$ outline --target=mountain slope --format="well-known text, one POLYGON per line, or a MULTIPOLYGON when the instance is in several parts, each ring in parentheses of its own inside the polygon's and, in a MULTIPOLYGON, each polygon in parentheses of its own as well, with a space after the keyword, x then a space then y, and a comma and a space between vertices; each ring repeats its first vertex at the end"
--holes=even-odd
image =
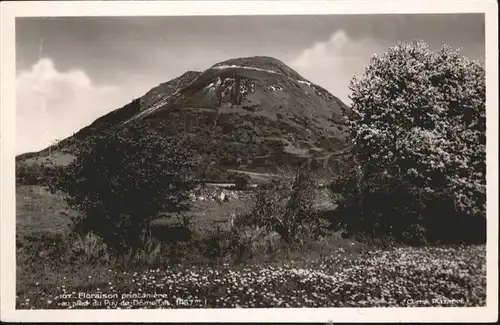
POLYGON ((176 135, 181 133, 189 138, 192 146, 206 163, 226 168, 267 171, 272 170, 281 165, 295 165, 310 157, 323 158, 326 163, 333 153, 347 147, 344 117, 350 114, 350 109, 337 98, 321 87, 310 82, 279 60, 269 57, 234 58, 218 63, 202 72, 189 71, 181 76, 154 88, 137 100, 98 119, 87 127, 61 142, 55 150, 73 153, 84 140, 105 131, 124 129, 132 122, 142 128, 153 128, 167 135, 176 135))
MULTIPOLYGON (((119 125, 157 102, 170 95, 179 88, 184 86, 194 80, 201 72, 189 71, 182 75, 167 82, 161 84, 151 89, 143 96, 122 107, 112 111, 97 119, 88 126, 83 128, 71 136, 60 141, 58 145, 52 147, 52 152, 61 151, 71 153, 77 150, 78 145, 88 137, 93 136, 100 132, 113 128, 119 125)), ((37 152, 24 153, 16 157, 17 161, 32 158, 39 156, 46 156, 49 152, 49 147, 37 152)))

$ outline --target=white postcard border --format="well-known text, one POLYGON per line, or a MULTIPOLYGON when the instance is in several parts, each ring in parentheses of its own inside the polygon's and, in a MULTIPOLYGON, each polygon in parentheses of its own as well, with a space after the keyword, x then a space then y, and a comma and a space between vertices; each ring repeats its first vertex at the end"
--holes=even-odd
POLYGON ((0 157, 0 183, 1 285, 1 321, 101 322, 116 321, 141 322, 151 321, 174 322, 367 322, 376 321, 427 322, 448 321, 457 322, 496 321, 498 317, 498 104, 498 9, 496 1, 437 1, 433 0, 403 1, 383 1, 71 1, 1 2, 1 28, 0 157), (383 14, 424 13, 485 13, 485 26, 487 97, 487 199, 487 306, 466 308, 325 308, 247 309, 107 310, 15 310, 16 265, 15 260, 15 149, 15 17, 67 16, 168 16, 187 15, 196 16, 219 15, 284 15, 305 14, 312 15, 335 14, 383 14))

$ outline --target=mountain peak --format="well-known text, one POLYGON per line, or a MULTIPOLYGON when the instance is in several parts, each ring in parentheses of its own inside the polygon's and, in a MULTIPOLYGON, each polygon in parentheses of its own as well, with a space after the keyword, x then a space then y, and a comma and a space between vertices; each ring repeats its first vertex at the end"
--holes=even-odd
POLYGON ((202 73, 199 71, 192 70, 188 70, 179 77, 177 78, 190 77, 196 76, 200 74, 202 73))
POLYGON ((283 62, 275 58, 267 56, 255 56, 251 57, 247 57, 235 58, 223 61, 216 64, 210 68, 233 67, 242 67, 258 69, 276 73, 284 75, 293 79, 301 80, 305 80, 303 77, 283 62))

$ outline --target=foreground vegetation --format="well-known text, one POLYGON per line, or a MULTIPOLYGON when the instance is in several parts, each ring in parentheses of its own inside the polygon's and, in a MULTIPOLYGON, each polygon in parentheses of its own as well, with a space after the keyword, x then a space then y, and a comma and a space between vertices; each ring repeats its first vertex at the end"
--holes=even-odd
POLYGON ((359 244, 347 241, 338 241, 335 248, 326 256, 309 259, 295 257, 281 262, 260 262, 237 266, 228 264, 208 265, 168 265, 151 268, 145 265, 133 267, 116 264, 79 264, 73 267, 42 264, 28 266, 31 270, 18 275, 17 308, 29 309, 44 308, 187 308, 260 307, 375 307, 397 306, 401 307, 444 306, 485 306, 486 297, 485 246, 430 247, 418 248, 404 247, 381 250, 377 249, 364 250, 359 248, 359 244), (107 300, 104 294, 112 294, 107 300))
MULTIPOLYGON (((280 238, 279 234, 265 230, 264 226, 230 226, 229 220, 222 219, 233 209, 243 211, 242 202, 209 203, 205 201, 194 204, 211 215, 213 224, 201 214, 187 225, 194 233, 187 241, 152 243, 134 253, 115 257, 100 238, 91 234, 83 236, 74 233, 56 216, 60 210, 70 215, 76 213, 64 205, 59 196, 37 187, 26 189, 22 187, 18 189, 19 202, 17 253, 17 309, 55 308, 192 308, 259 307, 440 306, 484 306, 486 298, 485 245, 428 245, 421 247, 412 247, 388 241, 365 240, 341 237, 338 232, 326 231, 302 244, 291 245, 280 238), (45 216, 39 213, 36 227, 25 217, 32 215, 35 210, 45 210, 45 216), (27 197, 42 197, 29 207, 27 197), (103 294, 117 294, 106 300, 103 294)), ((252 205, 246 202, 248 211, 240 215, 249 215, 252 205)), ((268 206, 268 211, 276 211, 278 207, 268 206)), ((275 203, 280 197, 273 196, 275 203)))

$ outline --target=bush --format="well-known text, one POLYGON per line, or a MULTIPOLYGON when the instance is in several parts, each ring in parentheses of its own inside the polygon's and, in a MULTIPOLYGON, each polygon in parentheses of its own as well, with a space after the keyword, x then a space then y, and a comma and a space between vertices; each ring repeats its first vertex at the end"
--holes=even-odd
POLYGON ((374 174, 365 176, 361 179, 359 174, 354 173, 337 179, 332 183, 332 191, 344 193, 337 202, 342 224, 346 225, 345 229, 348 235, 366 235, 372 237, 382 237, 386 236, 398 238, 400 240, 417 244, 422 243, 426 239, 411 231, 416 229, 415 226, 422 223, 422 218, 425 214, 425 201, 422 197, 422 193, 417 192, 413 186, 387 174, 374 174))
POLYGON ((28 163, 23 161, 16 162, 16 184, 21 185, 48 185, 56 174, 57 169, 59 169, 62 167, 56 165, 52 160, 47 159, 41 163, 35 162, 28 163))
POLYGON ((229 182, 233 182, 235 178, 238 174, 237 173, 228 171, 227 169, 214 162, 211 162, 206 165, 200 168, 198 172, 199 173, 198 178, 203 182, 212 182, 216 183, 221 182, 227 183, 229 182))
POLYGON ((91 232, 102 238, 109 248, 118 254, 143 247, 150 232, 150 222, 160 212, 179 212, 187 209, 189 201, 187 195, 195 185, 193 174, 193 157, 185 148, 181 138, 166 137, 154 131, 146 130, 139 131, 135 125, 128 130, 95 137, 91 139, 88 146, 82 148, 73 162, 64 169, 59 171, 50 186, 52 190, 61 190, 67 193, 67 203, 80 212, 81 217, 75 221, 74 230, 83 234, 91 232))
POLYGON ((28 164, 24 162, 16 162, 16 184, 21 185, 39 185, 41 182, 41 171, 40 165, 36 163, 28 164))
POLYGON ((238 174, 240 175, 236 175, 234 180, 235 184, 235 189, 238 190, 243 190, 247 188, 249 184, 250 178, 248 175, 244 174, 238 174))
POLYGON ((294 173, 284 172, 278 180, 272 180, 271 183, 258 189, 256 193, 255 204, 250 213, 238 216, 235 221, 235 225, 240 227, 249 226, 256 226, 265 228, 269 232, 277 232, 285 242, 290 245, 295 244, 300 244, 307 240, 319 237, 320 225, 318 216, 313 206, 314 202, 315 185, 312 178, 312 173, 308 164, 294 173))
POLYGON ((351 83, 353 115, 348 122, 354 145, 353 152, 355 161, 359 168, 354 168, 344 181, 335 181, 334 187, 345 187, 347 197, 342 205, 349 207, 352 213, 350 224, 351 228, 369 227, 371 232, 379 232, 380 228, 396 228, 398 232, 415 234, 418 223, 428 230, 452 228, 465 216, 485 218, 485 140, 485 74, 483 65, 462 56, 445 45, 438 52, 431 52, 426 44, 420 40, 391 47, 383 56, 373 56, 362 78, 355 77, 351 83))
POLYGON ((106 245, 102 239, 91 232, 90 232, 83 236, 77 234, 70 239, 69 255, 71 259, 78 259, 87 263, 93 263, 97 262, 106 261, 109 259, 108 250, 106 245))
POLYGON ((258 260, 268 260, 276 258, 277 254, 281 253, 285 245, 279 234, 258 226, 252 225, 246 225, 241 227, 233 227, 229 229, 222 229, 218 227, 209 231, 202 238, 198 247, 201 251, 201 255, 212 263, 217 264, 229 263, 238 265, 239 264, 252 263, 258 260))

